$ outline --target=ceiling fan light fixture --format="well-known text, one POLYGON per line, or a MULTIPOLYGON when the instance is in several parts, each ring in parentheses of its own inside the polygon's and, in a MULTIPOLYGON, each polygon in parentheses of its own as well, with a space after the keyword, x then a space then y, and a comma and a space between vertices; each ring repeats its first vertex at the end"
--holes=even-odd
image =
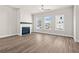
POLYGON ((41 12, 42 12, 46 11, 44 12, 49 11, 52 9, 47 8, 46 9, 44 5, 41 5, 41 9, 40 7, 41 12))

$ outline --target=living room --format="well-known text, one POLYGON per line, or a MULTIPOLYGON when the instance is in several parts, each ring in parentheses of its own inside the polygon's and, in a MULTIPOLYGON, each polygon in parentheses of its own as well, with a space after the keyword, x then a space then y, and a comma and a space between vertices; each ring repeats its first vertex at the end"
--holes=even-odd
POLYGON ((0 8, 0 46, 1 44, 0 48, 0 52, 3 52, 7 53, 11 52, 12 53, 17 53, 19 52, 24 53, 22 52, 29 53, 41 53, 39 52, 44 53, 68 53, 73 52, 71 53, 77 52, 78 54, 79 50, 79 46, 78 41, 79 43, 79 36, 78 38, 79 34, 78 35, 79 31, 78 22, 79 6, 77 5, 1 5, 0 8))

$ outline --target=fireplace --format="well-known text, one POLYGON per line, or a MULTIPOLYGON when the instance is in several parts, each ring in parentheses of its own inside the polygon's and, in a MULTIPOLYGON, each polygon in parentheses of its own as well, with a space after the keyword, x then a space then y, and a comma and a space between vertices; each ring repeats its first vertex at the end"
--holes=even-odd
POLYGON ((32 23, 26 22, 20 22, 20 35, 23 36, 21 35, 31 34, 32 30, 32 23))
POLYGON ((22 35, 30 34, 30 27, 22 27, 22 35))

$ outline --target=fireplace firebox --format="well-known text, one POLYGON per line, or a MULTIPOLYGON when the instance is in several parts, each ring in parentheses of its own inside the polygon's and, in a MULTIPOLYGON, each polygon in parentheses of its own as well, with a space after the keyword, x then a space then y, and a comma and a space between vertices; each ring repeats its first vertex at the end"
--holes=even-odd
POLYGON ((30 34, 30 27, 22 27, 22 35, 30 34))

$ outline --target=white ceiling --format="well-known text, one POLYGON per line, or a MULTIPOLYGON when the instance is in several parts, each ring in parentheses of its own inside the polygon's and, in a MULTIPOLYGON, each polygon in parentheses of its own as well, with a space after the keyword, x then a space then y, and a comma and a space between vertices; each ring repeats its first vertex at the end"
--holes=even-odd
MULTIPOLYGON (((10 5, 11 7, 18 8, 40 8, 42 6, 40 5, 10 5)), ((71 5, 44 5, 45 8, 49 8, 53 9, 66 7, 73 6, 71 5)))
MULTIPOLYGON (((40 12, 41 5, 11 5, 9 6, 15 8, 26 9, 27 11, 31 11, 31 13, 36 13, 40 12)), ((63 8, 73 6, 71 5, 44 5, 44 8, 47 9, 53 10, 63 8)))

